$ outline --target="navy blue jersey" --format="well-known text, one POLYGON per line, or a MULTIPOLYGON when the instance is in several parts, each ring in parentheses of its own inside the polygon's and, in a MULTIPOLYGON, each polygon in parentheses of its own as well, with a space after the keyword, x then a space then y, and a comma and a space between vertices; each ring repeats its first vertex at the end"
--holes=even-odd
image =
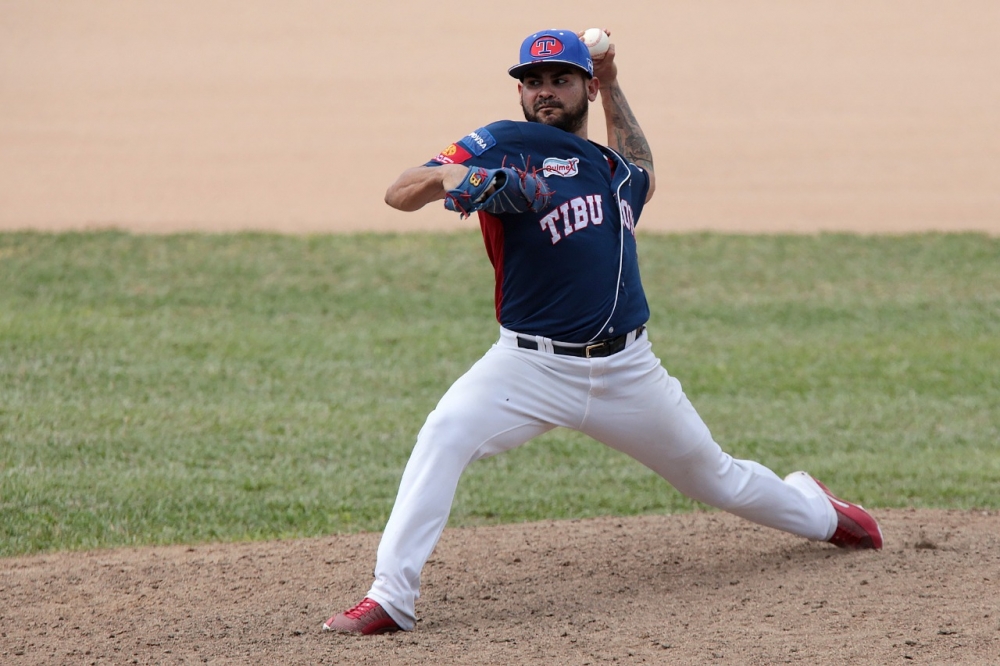
POLYGON ((551 206, 542 212, 493 216, 482 211, 478 212, 487 252, 494 267, 496 279, 496 317, 502 326, 522 334, 539 335, 563 342, 582 343, 617 336, 637 328, 648 320, 649 311, 639 275, 634 228, 642 211, 649 186, 648 174, 610 149, 563 130, 538 123, 499 121, 478 129, 449 146, 425 166, 454 163, 489 168, 511 166, 543 174, 554 193, 551 206))

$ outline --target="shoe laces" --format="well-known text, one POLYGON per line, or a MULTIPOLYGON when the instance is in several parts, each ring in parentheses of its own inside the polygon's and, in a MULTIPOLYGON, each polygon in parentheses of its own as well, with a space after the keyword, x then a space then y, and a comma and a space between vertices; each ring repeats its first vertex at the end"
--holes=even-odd
POLYGON ((354 607, 346 611, 344 615, 352 619, 358 619, 373 610, 378 606, 377 602, 367 597, 354 607))

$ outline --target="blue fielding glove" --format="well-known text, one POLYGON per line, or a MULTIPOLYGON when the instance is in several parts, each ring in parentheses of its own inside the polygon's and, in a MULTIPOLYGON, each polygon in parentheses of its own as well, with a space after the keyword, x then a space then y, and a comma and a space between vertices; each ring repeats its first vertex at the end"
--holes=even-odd
POLYGON ((552 192, 542 177, 510 167, 495 169, 487 169, 480 167, 471 167, 464 180, 455 188, 447 192, 444 205, 448 210, 459 212, 463 218, 482 209, 494 215, 523 213, 528 211, 539 212, 547 208, 551 200, 552 192))

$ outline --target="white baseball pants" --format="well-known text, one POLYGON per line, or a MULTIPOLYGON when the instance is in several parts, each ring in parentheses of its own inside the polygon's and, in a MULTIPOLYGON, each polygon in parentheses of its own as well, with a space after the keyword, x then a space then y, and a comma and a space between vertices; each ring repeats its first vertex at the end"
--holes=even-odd
POLYGON ((837 515, 828 500, 788 484, 769 469, 753 461, 737 460, 722 450, 682 390, 679 381, 669 375, 653 352, 645 332, 619 353, 603 358, 587 359, 551 354, 551 340, 536 337, 540 350, 518 349, 516 333, 502 328, 499 341, 449 389, 425 421, 403 474, 395 503, 378 548, 375 581, 368 594, 406 631, 414 627, 421 571, 439 539, 446 524, 461 474, 471 462, 509 450, 558 426, 577 430, 643 463, 688 497, 760 524, 816 540, 828 540, 837 528, 837 515))

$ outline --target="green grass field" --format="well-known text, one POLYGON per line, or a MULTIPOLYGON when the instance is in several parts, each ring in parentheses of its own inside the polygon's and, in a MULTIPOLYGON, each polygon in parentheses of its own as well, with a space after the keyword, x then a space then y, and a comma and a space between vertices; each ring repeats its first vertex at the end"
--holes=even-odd
MULTIPOLYGON (((485 351, 496 337, 491 270, 477 233, 295 237, 259 234, 142 236, 108 232, 79 234, 0 233, 0 555, 123 545, 293 537, 382 528, 417 430, 448 385, 485 351)), ((1000 239, 979 235, 849 236, 739 236, 707 235, 641 236, 641 266, 653 314, 650 337, 666 368, 679 379, 721 444, 734 455, 759 460, 781 474, 807 468, 844 495, 876 507, 1000 508, 1000 239)), ((471 465, 460 486, 451 525, 688 510, 696 507, 635 462, 573 433, 557 430, 517 451, 471 465)))

